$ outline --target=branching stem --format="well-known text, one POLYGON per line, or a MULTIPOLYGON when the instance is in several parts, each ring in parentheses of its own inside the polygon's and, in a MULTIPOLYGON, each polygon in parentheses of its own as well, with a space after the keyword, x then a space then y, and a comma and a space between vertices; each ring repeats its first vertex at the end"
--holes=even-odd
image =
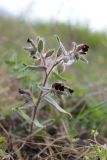
MULTIPOLYGON (((32 116, 32 122, 30 127, 30 131, 32 134, 33 128, 33 123, 34 125, 33 121, 34 122, 37 110, 38 107, 42 98, 43 91, 41 90, 39 97, 35 106, 34 107, 33 113, 32 116)), ((54 68, 55 67, 63 60, 61 58, 60 60, 53 64, 49 71, 47 72, 49 73, 45 72, 45 77, 43 83, 43 88, 45 86, 48 80, 50 74, 54 68)))

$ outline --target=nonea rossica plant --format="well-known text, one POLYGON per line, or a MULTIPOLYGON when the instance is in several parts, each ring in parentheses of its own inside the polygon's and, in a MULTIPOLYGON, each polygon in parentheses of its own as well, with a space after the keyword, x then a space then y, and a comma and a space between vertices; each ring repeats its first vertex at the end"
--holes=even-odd
POLYGON ((68 114, 71 118, 71 114, 65 110, 64 109, 59 103, 57 99, 56 101, 56 96, 70 96, 73 94, 74 90, 68 86, 65 82, 59 81, 55 81, 52 85, 49 80, 49 79, 52 75, 54 73, 58 75, 66 70, 66 66, 69 66, 76 62, 80 60, 88 64, 88 59, 87 61, 86 57, 89 47, 87 44, 79 44, 79 45, 74 42, 72 44, 72 49, 69 51, 66 50, 63 44, 58 36, 56 34, 56 39, 58 43, 58 50, 52 49, 47 50, 49 51, 45 51, 43 38, 39 37, 37 37, 36 42, 29 38, 27 39, 28 46, 23 48, 28 51, 29 55, 29 56, 32 60, 32 64, 23 64, 23 71, 28 70, 29 70, 41 73, 42 78, 39 83, 38 87, 40 91, 39 96, 35 98, 35 96, 32 88, 28 90, 25 90, 20 88, 19 91, 20 96, 24 99, 24 104, 15 108, 15 111, 21 116, 29 123, 30 127, 30 131, 32 132, 33 128, 36 127, 44 127, 45 123, 40 123, 37 119, 37 115, 41 107, 41 102, 47 102, 51 104, 53 106, 59 111, 63 113, 68 114), (27 114, 29 112, 24 112, 26 111, 24 110, 29 109, 29 107, 32 113, 32 117, 27 114), (33 100, 36 99, 36 102, 33 100))

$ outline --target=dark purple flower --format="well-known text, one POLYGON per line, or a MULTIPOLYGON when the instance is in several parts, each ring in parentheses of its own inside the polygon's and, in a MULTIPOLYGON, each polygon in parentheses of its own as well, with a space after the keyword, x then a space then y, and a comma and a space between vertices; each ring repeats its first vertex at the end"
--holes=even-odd
POLYGON ((70 95, 71 94, 75 91, 74 90, 70 88, 63 85, 62 83, 57 82, 52 85, 52 89, 55 89, 57 91, 64 92, 65 90, 69 91, 70 95))
POLYGON ((86 53, 88 51, 89 47, 87 44, 83 44, 83 46, 81 48, 83 53, 86 53))
POLYGON ((61 91, 64 91, 64 85, 63 85, 60 83, 57 82, 53 84, 52 87, 53 89, 61 91))

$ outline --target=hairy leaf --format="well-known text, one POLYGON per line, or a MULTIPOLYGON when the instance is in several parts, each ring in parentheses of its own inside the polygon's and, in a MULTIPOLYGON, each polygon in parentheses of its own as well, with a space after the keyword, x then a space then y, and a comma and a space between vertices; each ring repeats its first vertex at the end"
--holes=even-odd
POLYGON ((62 53, 62 51, 60 47, 59 47, 57 51, 57 57, 59 57, 62 53))
MULTIPOLYGON (((27 123, 31 124, 32 123, 32 119, 23 111, 18 109, 15 109, 15 110, 21 117, 27 121, 27 123)), ((40 124, 38 120, 36 118, 34 121, 35 126, 42 128, 43 126, 44 125, 40 124)))
POLYGON ((53 73, 55 77, 59 80, 66 81, 66 79, 56 72, 54 71, 53 73))
POLYGON ((41 38, 38 43, 38 52, 42 53, 41 52, 43 51, 44 47, 44 42, 41 38))
POLYGON ((61 108, 57 102, 51 97, 49 96, 45 96, 44 99, 58 109, 60 112, 65 113, 71 116, 71 114, 63 109, 64 108, 61 108))
POLYGON ((59 43, 60 48, 63 54, 63 55, 67 55, 67 52, 63 44, 60 40, 59 36, 56 35, 57 40, 59 43))
POLYGON ((80 60, 83 62, 88 64, 88 61, 85 56, 80 56, 80 60))
POLYGON ((55 49, 51 49, 47 51, 46 56, 46 57, 50 57, 55 51, 55 49))
POLYGON ((28 69, 38 71, 42 71, 46 70, 46 67, 41 65, 36 66, 30 65, 25 65, 25 66, 24 70, 28 69))
POLYGON ((25 103, 19 108, 24 109, 28 109, 34 107, 34 106, 33 102, 27 102, 29 103, 25 103))

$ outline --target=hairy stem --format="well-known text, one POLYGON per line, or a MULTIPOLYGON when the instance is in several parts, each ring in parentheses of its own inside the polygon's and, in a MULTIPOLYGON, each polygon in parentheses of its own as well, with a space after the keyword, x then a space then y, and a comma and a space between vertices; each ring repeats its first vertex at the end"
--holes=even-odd
MULTIPOLYGON (((35 123, 33 123, 36 115, 37 109, 41 100, 43 92, 44 91, 41 91, 39 97, 35 106, 34 107, 33 113, 32 116, 32 121, 30 129, 31 134, 33 130, 33 124, 35 123)), ((55 64, 54 63, 48 73, 46 71, 45 74, 46 72, 45 77, 43 84, 43 88, 45 86, 48 80, 50 74, 54 68, 54 67, 58 65, 62 60, 57 61, 55 64)))
MULTIPOLYGON (((33 123, 36 115, 37 109, 41 100, 43 92, 44 91, 41 91, 39 97, 35 106, 34 107, 33 113, 32 116, 32 121, 30 130, 31 134, 33 130, 33 123)), ((47 74, 46 74, 43 84, 44 87, 46 83, 48 78, 47 74)))

